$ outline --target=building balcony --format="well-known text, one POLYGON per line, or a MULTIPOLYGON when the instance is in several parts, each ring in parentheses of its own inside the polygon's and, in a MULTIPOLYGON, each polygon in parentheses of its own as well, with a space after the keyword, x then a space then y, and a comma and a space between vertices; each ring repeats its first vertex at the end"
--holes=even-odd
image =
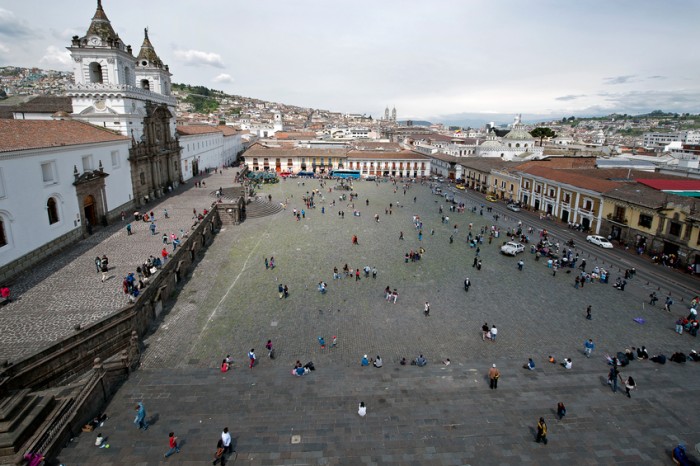
POLYGON ((616 223, 622 225, 628 225, 629 221, 628 219, 621 216, 614 216, 611 214, 607 214, 607 219, 611 222, 616 223))

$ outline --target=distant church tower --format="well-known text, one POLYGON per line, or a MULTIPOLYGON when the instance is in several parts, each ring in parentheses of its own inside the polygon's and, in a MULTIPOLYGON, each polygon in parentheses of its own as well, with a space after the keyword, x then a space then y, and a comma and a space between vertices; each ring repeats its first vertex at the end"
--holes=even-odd
POLYGON ((163 194, 169 186, 176 187, 180 181, 180 149, 176 133, 175 110, 177 101, 171 94, 171 75, 167 66, 159 59, 148 37, 147 31, 138 57, 133 58, 131 46, 125 45, 113 28, 103 9, 101 0, 97 0, 97 8, 86 34, 82 37, 74 36, 68 49, 73 60, 74 84, 66 87, 66 95, 72 98, 73 118, 110 129, 132 138, 129 160, 131 164, 135 203, 139 205, 163 194))
POLYGON ((394 122, 396 122, 397 114, 396 108, 394 107, 393 107, 391 115, 391 120, 394 122))
POLYGON ((384 119, 385 121, 389 121, 390 115, 390 111, 388 105, 385 109, 384 115, 384 119))

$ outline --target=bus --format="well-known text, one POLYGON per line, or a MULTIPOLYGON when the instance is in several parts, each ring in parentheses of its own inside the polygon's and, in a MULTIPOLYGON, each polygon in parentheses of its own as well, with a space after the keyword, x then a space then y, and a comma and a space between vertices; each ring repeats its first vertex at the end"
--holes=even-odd
POLYGON ((352 179, 359 179, 361 175, 360 170, 341 169, 337 169, 331 173, 331 177, 335 178, 352 179))

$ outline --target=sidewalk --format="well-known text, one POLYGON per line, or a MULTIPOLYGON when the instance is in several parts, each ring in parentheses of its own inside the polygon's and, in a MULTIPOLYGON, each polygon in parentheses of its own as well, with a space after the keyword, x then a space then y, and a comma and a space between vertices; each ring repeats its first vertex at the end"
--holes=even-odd
MULTIPOLYGON (((103 228, 96 228, 94 234, 33 269, 19 276, 12 285, 13 302, 0 308, 0 360, 14 361, 34 353, 64 337, 73 334, 77 325, 85 326, 116 311, 127 303, 127 297, 122 291, 122 281, 128 272, 132 272, 151 255, 159 257, 163 246, 162 233, 181 235, 179 230, 190 231, 193 208, 199 212, 210 207, 216 198, 213 194, 220 186, 231 186, 236 169, 227 169, 222 175, 214 174, 195 178, 199 181, 205 180, 207 188, 195 188, 193 179, 169 195, 142 207, 142 212, 154 211, 158 233, 152 236, 147 223, 133 221, 133 212, 128 212, 126 220, 103 228), (104 255, 109 258, 109 275, 105 283, 101 283, 101 273, 97 273, 94 260, 104 255), (125 228, 128 221, 132 222, 133 235, 128 236, 125 228), (164 209, 168 209, 169 219, 164 219, 164 209)), ((172 245, 168 239, 167 251, 172 253, 172 245)))

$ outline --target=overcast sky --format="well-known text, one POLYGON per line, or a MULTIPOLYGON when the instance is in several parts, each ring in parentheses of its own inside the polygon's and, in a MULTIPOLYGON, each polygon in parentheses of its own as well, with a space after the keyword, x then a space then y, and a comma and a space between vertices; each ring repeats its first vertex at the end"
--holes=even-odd
MULTIPOLYGON (((453 120, 467 115, 489 113, 496 115, 521 113, 533 117, 645 112, 657 109, 680 112, 700 112, 700 2, 693 0, 656 1, 646 0, 491 0, 362 0, 346 2, 335 0, 197 0, 103 0, 103 7, 117 34, 138 53, 146 26, 150 38, 161 59, 170 66, 174 82, 202 85, 236 94, 295 105, 380 116, 386 106, 397 108, 399 119, 453 120)), ((66 47, 73 35, 84 36, 96 8, 96 0, 0 0, 0 66, 9 65, 69 70, 71 65, 66 47)))

